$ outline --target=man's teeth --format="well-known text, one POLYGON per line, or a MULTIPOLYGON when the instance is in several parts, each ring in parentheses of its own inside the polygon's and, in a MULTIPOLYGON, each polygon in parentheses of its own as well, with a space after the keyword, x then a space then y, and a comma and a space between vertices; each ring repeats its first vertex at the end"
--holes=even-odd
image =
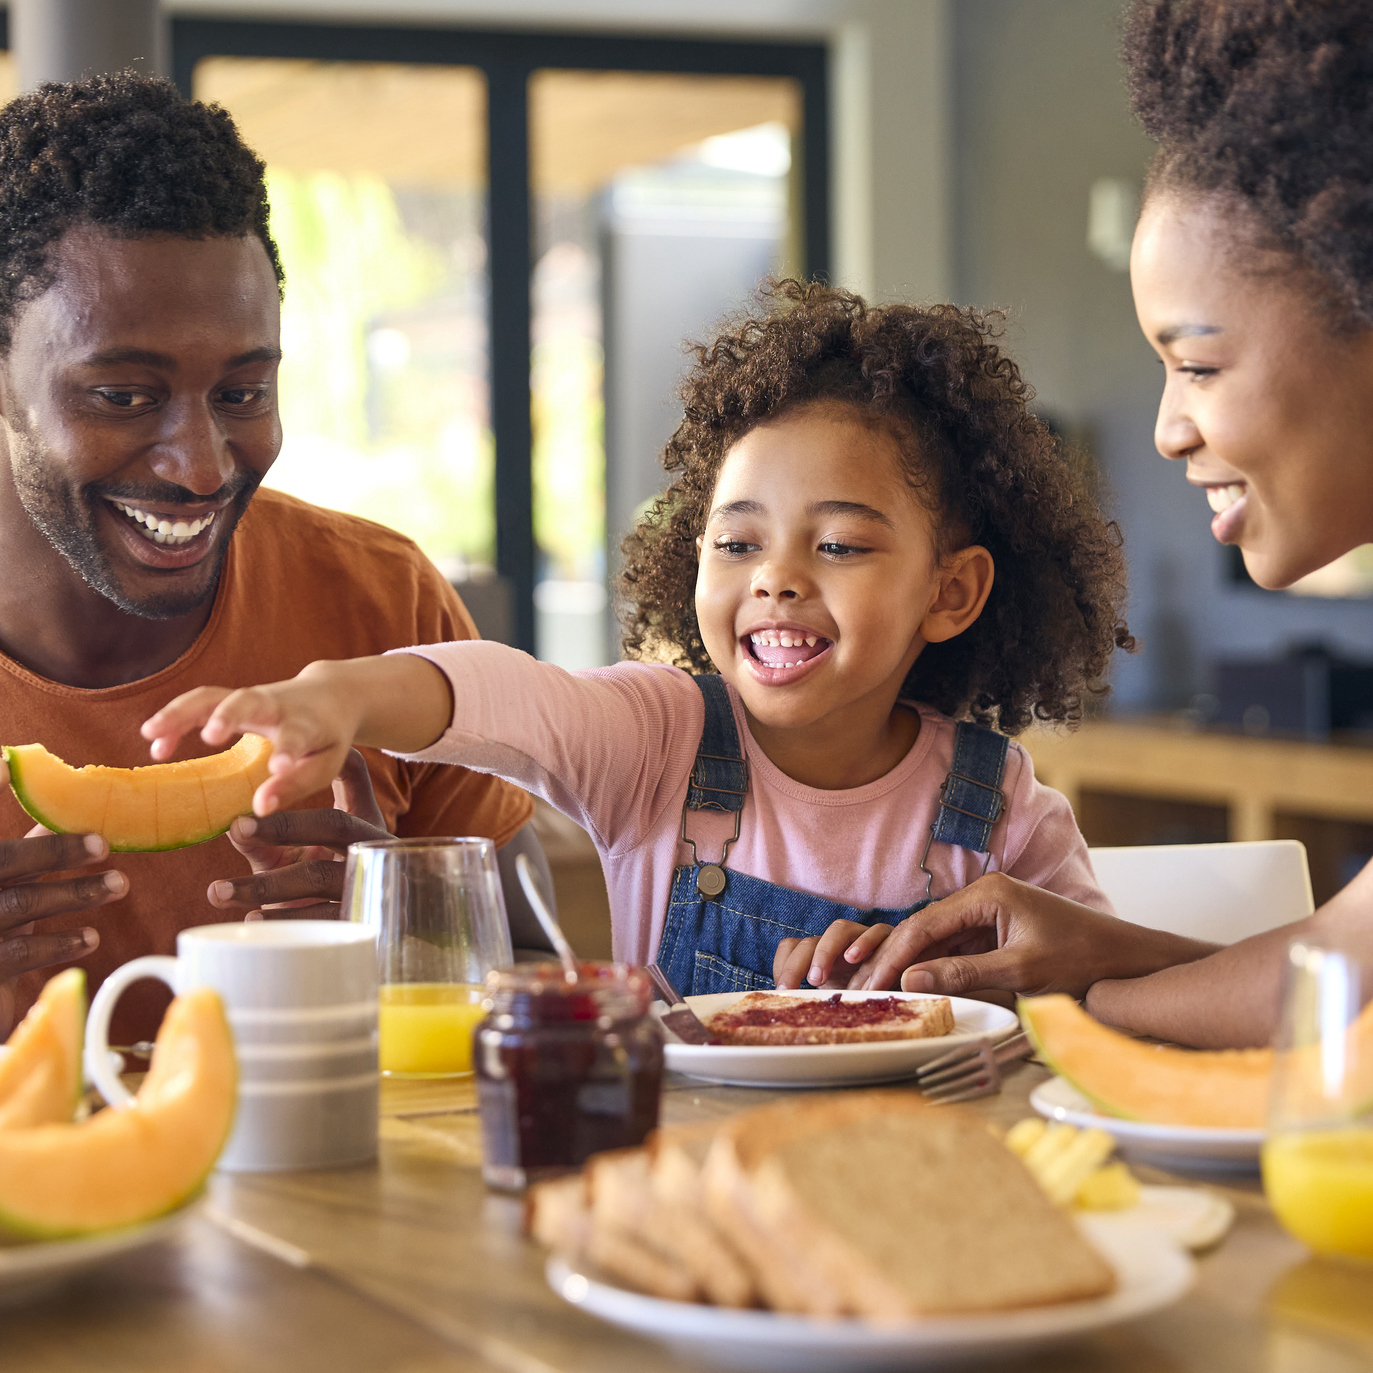
POLYGON ((117 508, 139 527, 146 537, 159 544, 177 546, 185 544, 198 535, 214 521, 216 511, 200 519, 190 522, 180 521, 172 522, 161 516, 118 502, 113 502, 117 508))
POLYGON ((1220 513, 1229 508, 1243 497, 1246 493, 1247 485, 1238 483, 1221 486, 1213 486, 1205 488, 1209 507, 1216 513, 1220 513))

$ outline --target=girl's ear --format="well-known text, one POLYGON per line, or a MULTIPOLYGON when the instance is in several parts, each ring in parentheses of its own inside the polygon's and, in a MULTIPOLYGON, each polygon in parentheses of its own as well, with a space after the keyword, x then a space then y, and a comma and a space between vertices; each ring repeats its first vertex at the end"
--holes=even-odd
POLYGON ((926 642, 943 642, 965 631, 980 615, 992 587, 994 578, 994 562, 989 550, 979 545, 973 545, 961 549, 947 560, 941 569, 939 589, 917 631, 926 642))

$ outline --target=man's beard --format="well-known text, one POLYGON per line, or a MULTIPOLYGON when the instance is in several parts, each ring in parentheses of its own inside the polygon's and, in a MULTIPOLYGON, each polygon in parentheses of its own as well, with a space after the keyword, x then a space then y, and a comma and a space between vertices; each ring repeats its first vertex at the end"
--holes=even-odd
POLYGON ((149 485, 89 483, 74 490, 60 481, 51 462, 46 462, 31 435, 12 431, 11 442, 15 487, 21 503, 36 527, 87 585, 128 614, 151 619, 174 619, 191 613, 214 597, 232 534, 262 478, 255 473, 237 472, 235 479, 208 498, 174 484, 149 485), (197 566, 207 575, 198 585, 134 598, 120 581, 98 533, 100 508, 111 498, 135 506, 171 506, 225 502, 215 518, 217 544, 205 563, 197 566))

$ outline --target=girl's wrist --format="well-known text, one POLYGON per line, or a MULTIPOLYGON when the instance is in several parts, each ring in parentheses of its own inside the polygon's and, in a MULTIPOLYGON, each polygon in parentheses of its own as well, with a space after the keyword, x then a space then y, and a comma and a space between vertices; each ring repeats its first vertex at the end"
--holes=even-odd
POLYGON ((426 658, 415 654, 399 653, 326 665, 330 672, 330 689, 344 710, 356 716, 355 743, 405 754, 421 752, 436 743, 449 727, 453 712, 452 690, 446 675, 426 658))

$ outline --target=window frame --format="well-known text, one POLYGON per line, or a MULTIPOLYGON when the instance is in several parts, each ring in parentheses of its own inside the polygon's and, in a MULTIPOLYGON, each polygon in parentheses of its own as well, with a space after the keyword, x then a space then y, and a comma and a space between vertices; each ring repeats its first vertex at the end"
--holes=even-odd
POLYGON ((532 654, 535 635, 531 401, 530 397, 532 246, 528 80, 540 68, 678 74, 786 77, 796 80, 802 94, 801 186, 803 271, 809 276, 828 276, 830 259, 828 56, 824 43, 617 35, 533 30, 512 32, 454 27, 305 23, 172 17, 171 28, 173 80, 189 98, 197 63, 209 57, 248 57, 470 66, 482 69, 488 84, 488 219, 490 394, 495 463, 496 572, 512 585, 512 642, 532 654))

